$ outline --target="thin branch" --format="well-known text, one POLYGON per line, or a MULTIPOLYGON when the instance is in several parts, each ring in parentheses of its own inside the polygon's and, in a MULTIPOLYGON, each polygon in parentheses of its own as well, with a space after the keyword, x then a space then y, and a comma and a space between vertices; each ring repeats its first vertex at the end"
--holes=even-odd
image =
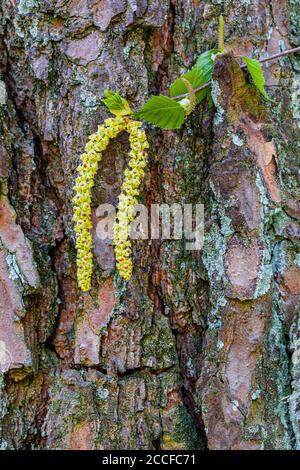
POLYGON ((285 56, 295 53, 300 52, 300 46, 297 47, 292 49, 286 50, 286 51, 275 54, 266 58, 260 59, 259 62, 262 63, 269 61, 285 56))
MULTIPOLYGON (((300 52, 300 46, 295 48, 269 56, 269 57, 258 60, 260 63, 264 63, 273 60, 277 59, 281 57, 289 55, 295 53, 300 52)), ((210 86, 212 82, 208 82, 194 89, 194 92, 198 92, 210 86)), ((171 98, 174 100, 178 100, 184 98, 188 96, 188 93, 186 93, 179 95, 171 98)), ((243 64, 242 63, 241 68, 245 68, 247 64, 243 64)), ((242 56, 238 56, 236 57, 240 57, 242 56)))

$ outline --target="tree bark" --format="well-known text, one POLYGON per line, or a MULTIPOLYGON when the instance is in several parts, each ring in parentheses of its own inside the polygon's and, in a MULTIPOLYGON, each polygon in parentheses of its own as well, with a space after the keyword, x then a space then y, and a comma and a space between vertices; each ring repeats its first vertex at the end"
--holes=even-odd
MULTIPOLYGON (((182 0, 2 0, 0 7, 0 361, 0 448, 10 449, 300 449, 300 339, 299 296, 300 292, 299 101, 299 54, 264 65, 269 94, 274 102, 263 100, 233 56, 237 53, 259 58, 299 45, 299 20, 297 16, 297 0, 214 1, 182 0), (149 161, 140 201, 148 207, 154 203, 203 203, 205 207, 205 243, 202 251, 187 252, 184 240, 146 240, 133 242, 134 275, 126 284, 116 275, 113 246, 95 237, 93 288, 89 294, 81 294, 76 285, 76 257, 71 198, 79 158, 88 137, 109 114, 100 100, 106 87, 119 91, 136 110, 151 94, 167 94, 170 83, 194 64, 199 53, 216 46, 218 17, 223 12, 226 22, 226 54, 217 58, 212 83, 214 110, 206 104, 199 105, 179 131, 162 131, 146 125, 150 144, 149 161)), ((104 153, 93 192, 94 228, 97 222, 96 209, 100 203, 117 203, 129 146, 127 136, 121 134, 104 153)))

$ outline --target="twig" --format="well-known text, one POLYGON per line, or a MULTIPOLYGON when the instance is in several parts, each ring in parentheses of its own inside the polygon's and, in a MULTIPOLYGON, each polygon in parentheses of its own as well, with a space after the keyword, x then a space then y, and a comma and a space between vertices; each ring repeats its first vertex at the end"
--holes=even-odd
MULTIPOLYGON (((277 59, 278 58, 292 54, 298 52, 300 52, 300 46, 295 48, 269 56, 269 57, 261 59, 258 60, 258 62, 262 63, 277 59)), ((211 85, 211 81, 208 82, 194 89, 195 93, 200 91, 210 86, 211 85)), ((174 100, 178 100, 184 98, 188 96, 188 93, 186 93, 179 95, 171 98, 174 100)), ((247 64, 243 64, 242 63, 241 68, 245 68, 247 64)), ((240 57, 242 56, 238 56, 236 57, 240 57)))

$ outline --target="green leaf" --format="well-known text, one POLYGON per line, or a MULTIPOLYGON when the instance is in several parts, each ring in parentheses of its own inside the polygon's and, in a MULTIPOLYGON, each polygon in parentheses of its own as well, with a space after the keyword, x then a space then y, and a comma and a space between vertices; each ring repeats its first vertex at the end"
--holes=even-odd
POLYGON ((265 81, 262 67, 261 65, 257 60, 249 58, 245 56, 241 56, 241 59, 246 63, 248 72, 251 76, 254 83, 258 89, 266 98, 270 99, 267 94, 265 88, 264 89, 265 81))
MULTIPOLYGON (((195 67, 198 69, 202 79, 200 86, 211 81, 214 65, 213 56, 220 52, 219 49, 211 49, 201 54, 198 58, 195 67)), ((211 87, 208 87, 196 93, 196 100, 197 104, 207 97, 211 97, 210 96, 211 87)))
POLYGON ((210 93, 207 99, 207 101, 209 109, 213 109, 214 107, 214 103, 211 95, 210 93))
MULTIPOLYGON (((178 78, 175 82, 171 84, 170 89, 170 96, 173 97, 181 95, 187 93, 187 89, 185 83, 180 79, 183 78, 190 82, 194 89, 204 84, 202 75, 197 67, 193 67, 192 69, 178 78)), ((196 100, 197 104, 205 97, 207 93, 207 89, 202 90, 196 94, 196 100)))
POLYGON ((106 90, 105 90, 104 94, 106 98, 101 101, 107 106, 107 107, 111 113, 116 115, 117 116, 122 116, 132 114, 132 111, 127 101, 117 92, 112 92, 108 89, 106 90))
POLYGON ((172 129, 179 128, 183 124, 185 116, 185 112, 183 108, 179 103, 174 100, 165 96, 154 96, 147 101, 144 105, 135 115, 136 117, 144 120, 164 129, 172 129))

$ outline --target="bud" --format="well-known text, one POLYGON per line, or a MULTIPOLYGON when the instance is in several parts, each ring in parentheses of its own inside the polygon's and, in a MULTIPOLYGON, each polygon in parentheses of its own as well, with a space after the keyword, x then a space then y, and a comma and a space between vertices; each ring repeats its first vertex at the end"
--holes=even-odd
POLYGON ((189 110, 191 105, 190 99, 188 98, 183 98, 180 102, 179 100, 179 104, 182 106, 186 113, 190 111, 189 110))

